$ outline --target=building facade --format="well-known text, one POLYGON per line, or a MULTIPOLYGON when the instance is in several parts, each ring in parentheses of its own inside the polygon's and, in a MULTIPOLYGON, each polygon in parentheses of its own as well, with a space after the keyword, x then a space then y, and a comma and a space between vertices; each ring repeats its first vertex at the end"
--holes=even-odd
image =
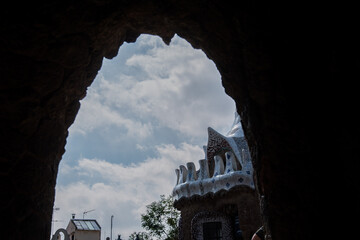
POLYGON ((101 228, 97 221, 93 219, 78 219, 72 218, 69 222, 67 227, 66 230, 69 235, 70 240, 100 240, 101 238, 101 228))
POLYGON ((208 240, 249 240, 254 233, 261 225, 259 201, 255 188, 253 177, 253 169, 250 155, 247 143, 242 133, 239 115, 236 112, 234 123, 229 133, 224 136, 211 128, 208 128, 208 141, 207 146, 204 146, 205 159, 199 160, 199 168, 197 171, 193 162, 189 162, 175 170, 177 178, 177 182, 172 194, 175 200, 174 205, 181 213, 181 217, 179 223, 179 239, 208 240))

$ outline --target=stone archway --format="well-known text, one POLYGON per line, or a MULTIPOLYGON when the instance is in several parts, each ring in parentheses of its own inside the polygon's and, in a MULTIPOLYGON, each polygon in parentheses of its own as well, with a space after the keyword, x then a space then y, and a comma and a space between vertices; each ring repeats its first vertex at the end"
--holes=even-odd
POLYGON ((65 229, 61 228, 57 230, 52 237, 51 240, 56 240, 59 238, 59 234, 61 238, 60 232, 61 233, 64 235, 64 240, 70 240, 70 239, 69 235, 65 229))
MULTIPOLYGON (((1 11, 1 71, 3 79, 0 89, 1 127, 1 191, 0 210, 7 223, 1 228, 3 237, 10 239, 49 239, 51 218, 58 165, 64 150, 68 128, 74 120, 82 99, 100 67, 103 57, 111 58, 116 55, 119 47, 124 41, 133 42, 142 33, 159 35, 168 43, 175 32, 197 48, 201 48, 216 65, 222 77, 222 82, 228 94, 235 100, 249 144, 257 175, 257 185, 262 201, 262 212, 266 228, 270 231, 274 239, 311 239, 317 232, 316 224, 327 211, 322 205, 333 188, 343 189, 344 196, 352 196, 352 185, 358 177, 352 167, 356 155, 359 130, 356 117, 350 116, 356 106, 354 89, 350 80, 359 75, 353 71, 357 66, 351 53, 358 53, 356 38, 342 37, 349 35, 346 28, 352 21, 346 22, 348 14, 339 14, 341 6, 328 6, 330 11, 316 11, 314 3, 297 12, 298 6, 281 6, 242 1, 237 6, 221 1, 94 1, 89 0, 74 3, 54 2, 39 4, 30 2, 19 6, 9 5, 1 11), (329 187, 328 180, 333 176, 322 168, 323 162, 333 158, 351 161, 339 168, 339 173, 345 184, 334 182, 329 187), (328 122, 335 106, 341 106, 341 115, 334 124, 328 122), (334 99, 334 93, 345 93, 343 97, 334 99), (339 17, 333 18, 332 12, 337 12, 339 17), (322 88, 326 79, 326 93, 322 88), (304 166, 304 161, 312 164, 304 166)), ((359 198, 345 197, 346 203, 337 205, 352 207, 359 198)))

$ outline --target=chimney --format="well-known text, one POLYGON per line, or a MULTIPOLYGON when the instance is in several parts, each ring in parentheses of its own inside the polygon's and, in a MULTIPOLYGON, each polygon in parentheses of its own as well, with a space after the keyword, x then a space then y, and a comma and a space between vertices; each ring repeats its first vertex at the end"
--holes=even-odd
POLYGON ((75 214, 73 212, 72 216, 72 219, 75 219, 75 214))

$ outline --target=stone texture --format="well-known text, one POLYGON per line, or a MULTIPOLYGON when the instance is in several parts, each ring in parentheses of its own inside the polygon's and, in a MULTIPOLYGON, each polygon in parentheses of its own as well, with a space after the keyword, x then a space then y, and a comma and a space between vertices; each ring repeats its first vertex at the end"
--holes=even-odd
MULTIPOLYGON (((204 196, 193 196, 187 199, 183 198, 174 202, 174 206, 181 211, 181 229, 182 239, 198 239, 196 236, 194 223, 199 215, 208 214, 211 216, 218 215, 228 218, 232 225, 227 227, 234 228, 234 215, 239 217, 239 227, 242 231, 243 239, 250 240, 253 234, 261 224, 258 196, 254 190, 246 186, 238 186, 228 191, 223 190, 214 194, 215 193, 210 193, 204 196)), ((230 231, 233 236, 233 229, 230 231)))
POLYGON ((55 185, 59 162, 64 151, 68 129, 74 120, 82 99, 101 66, 103 57, 111 58, 117 55, 119 47, 124 41, 134 42, 140 33, 157 34, 167 43, 175 33, 189 41, 193 47, 202 49, 215 63, 221 75, 226 92, 235 100, 249 145, 256 174, 256 184, 262 203, 262 214, 266 229, 272 234, 273 239, 310 239, 327 234, 345 236, 354 227, 346 214, 359 211, 358 177, 355 162, 358 158, 359 134, 357 81, 359 77, 359 39, 356 35, 357 23, 355 8, 343 3, 328 3, 318 6, 313 2, 279 4, 274 2, 240 1, 237 6, 223 1, 186 0, 182 1, 128 0, 85 0, 72 3, 66 1, 28 2, 9 2, 1 9, 0 64, 1 79, 0 88, 0 136, 1 140, 0 151, 0 212, 5 221, 0 230, 3 239, 49 239, 55 185), (325 223, 330 232, 318 231, 319 223, 325 223), (326 170, 329 165, 337 170, 326 170), (340 196, 336 203, 333 196, 340 196), (334 220, 335 213, 341 215, 334 220))

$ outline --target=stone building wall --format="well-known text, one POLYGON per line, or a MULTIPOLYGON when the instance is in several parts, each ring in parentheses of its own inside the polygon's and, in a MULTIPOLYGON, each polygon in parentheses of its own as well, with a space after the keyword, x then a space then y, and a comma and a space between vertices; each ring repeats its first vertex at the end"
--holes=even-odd
POLYGON ((238 226, 242 232, 243 238, 245 240, 250 240, 255 231, 263 224, 261 222, 259 200, 257 194, 253 189, 241 186, 228 192, 223 191, 216 194, 209 194, 205 196, 195 196, 189 199, 181 199, 175 202, 174 206, 181 212, 181 225, 180 229, 183 240, 188 239, 195 239, 194 236, 197 236, 197 230, 193 228, 192 224, 194 224, 194 219, 197 215, 202 213, 210 216, 217 215, 226 217, 230 219, 231 234, 235 235, 233 231, 236 226, 234 224, 234 217, 239 216, 239 222, 238 226))

